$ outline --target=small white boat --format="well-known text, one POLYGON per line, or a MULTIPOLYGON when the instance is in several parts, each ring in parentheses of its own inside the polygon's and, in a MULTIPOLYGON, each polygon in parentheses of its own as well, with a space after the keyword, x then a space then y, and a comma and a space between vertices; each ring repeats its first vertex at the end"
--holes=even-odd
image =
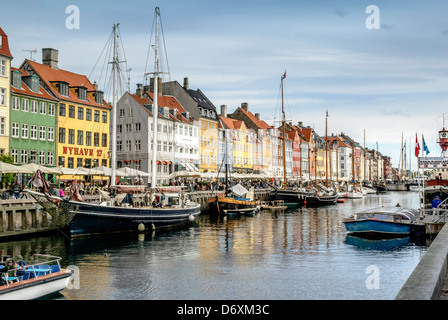
POLYGON ((346 198, 351 199, 359 199, 363 197, 363 193, 361 192, 354 191, 350 191, 349 193, 348 191, 346 198))
POLYGON ((0 300, 31 300, 43 297, 50 294, 58 292, 66 288, 70 280, 72 273, 65 269, 61 268, 60 263, 61 258, 54 256, 38 254, 34 254, 31 260, 42 257, 46 259, 45 261, 37 264, 31 264, 26 267, 24 277, 8 277, 7 272, 2 274, 3 281, 7 283, 0 286, 0 300))

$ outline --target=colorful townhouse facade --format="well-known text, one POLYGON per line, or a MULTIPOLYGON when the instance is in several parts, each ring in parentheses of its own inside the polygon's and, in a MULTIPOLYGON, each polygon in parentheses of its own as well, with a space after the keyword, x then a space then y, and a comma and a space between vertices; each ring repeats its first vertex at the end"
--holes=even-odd
POLYGON ((9 153, 10 125, 10 98, 11 66, 11 62, 13 58, 10 51, 8 37, 1 27, 0 30, 0 154, 9 153))
POLYGON ((34 163, 46 166, 56 166, 55 161, 57 154, 56 143, 57 121, 57 116, 56 112, 59 100, 47 91, 41 86, 39 77, 35 74, 31 75, 23 69, 12 68, 11 77, 12 81, 10 89, 11 95, 10 121, 11 125, 10 148, 9 153, 13 156, 14 164, 21 164, 34 163))
POLYGON ((111 107, 105 102, 102 91, 92 84, 86 76, 60 69, 58 65, 58 50, 46 47, 42 52, 42 64, 26 59, 19 68, 24 70, 31 76, 35 75, 39 77, 40 85, 60 101, 56 109, 57 121, 57 130, 56 134, 57 143, 55 165, 71 168, 83 167, 88 168, 99 166, 109 166, 110 111, 111 107))

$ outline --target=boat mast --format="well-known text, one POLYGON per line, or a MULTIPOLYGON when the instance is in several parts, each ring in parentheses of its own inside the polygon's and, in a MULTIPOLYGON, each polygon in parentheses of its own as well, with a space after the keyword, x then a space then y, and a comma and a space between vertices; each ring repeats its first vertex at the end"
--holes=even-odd
POLYGON ((285 70, 285 74, 281 76, 281 81, 282 101, 282 116, 283 136, 283 160, 284 176, 283 187, 285 191, 286 189, 286 147, 285 149, 286 141, 286 126, 285 121, 286 123, 285 117, 284 106, 283 87, 283 79, 285 78, 286 72, 285 70))
POLYGON ((153 118, 153 143, 152 166, 152 174, 151 187, 153 190, 156 186, 156 170, 157 166, 156 159, 156 149, 158 141, 157 138, 157 128, 158 106, 158 80, 159 72, 158 49, 158 43, 159 39, 158 35, 159 31, 159 21, 158 21, 160 13, 159 7, 155 7, 156 20, 155 41, 155 51, 154 74, 154 82, 153 89, 154 87, 153 98, 153 106, 152 110, 153 118))
POLYGON ((115 185, 116 179, 116 156, 117 142, 116 138, 117 138, 116 132, 117 112, 117 94, 118 72, 119 63, 118 56, 118 23, 113 25, 114 38, 114 42, 113 61, 111 62, 113 67, 113 98, 112 102, 111 133, 112 142, 111 151, 111 186, 115 185))
POLYGON ((355 154, 354 144, 354 140, 352 143, 352 186, 353 190, 352 191, 354 194, 355 190, 355 164, 354 166, 355 159, 354 152, 355 154))
POLYGON ((326 177, 326 188, 328 188, 328 142, 327 127, 328 113, 328 109, 326 112, 325 133, 325 159, 326 173, 325 171, 326 177))

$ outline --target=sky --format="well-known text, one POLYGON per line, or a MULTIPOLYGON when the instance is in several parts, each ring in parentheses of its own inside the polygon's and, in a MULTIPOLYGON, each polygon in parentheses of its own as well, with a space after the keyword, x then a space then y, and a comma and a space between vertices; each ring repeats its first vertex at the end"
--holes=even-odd
POLYGON ((128 81, 131 92, 135 92, 136 84, 145 82, 144 73, 153 71, 153 27, 155 6, 160 8, 163 36, 161 40, 161 57, 164 72, 163 81, 182 81, 188 76, 190 88, 201 90, 217 108, 218 114, 223 103, 231 113, 245 101, 252 113, 259 113, 268 124, 278 126, 281 118, 281 76, 286 72, 284 83, 284 107, 287 121, 313 127, 319 135, 325 135, 325 116, 328 109, 328 134, 344 132, 368 148, 377 148, 384 155, 391 156, 393 166, 400 167, 402 138, 407 142, 407 167, 417 168, 414 153, 416 135, 421 146, 423 134, 430 151, 429 156, 441 156, 441 150, 437 143, 438 130, 442 129, 445 112, 448 126, 448 1, 387 0, 317 0, 313 1, 289 0, 162 0, 94 1, 74 0, 1 0, 2 15, 0 26, 8 35, 14 68, 31 56, 40 63, 42 47, 59 49, 59 68, 86 75, 106 93, 110 83, 106 77, 108 40, 114 23, 119 23, 123 77, 128 81), (367 10, 370 5, 377 6, 375 11, 367 10))

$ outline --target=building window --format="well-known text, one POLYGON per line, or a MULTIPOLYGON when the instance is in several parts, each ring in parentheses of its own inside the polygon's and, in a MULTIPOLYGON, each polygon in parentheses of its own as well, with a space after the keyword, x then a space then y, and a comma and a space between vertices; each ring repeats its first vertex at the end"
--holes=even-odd
POLYGON ((23 164, 27 164, 28 162, 28 150, 24 149, 22 149, 21 152, 21 163, 23 164))
POLYGON ((31 78, 31 90, 34 92, 39 92, 39 80, 38 76, 34 75, 31 78))
POLYGON ((97 147, 99 146, 99 134, 100 133, 96 132, 94 134, 94 146, 97 147))
POLYGON ((22 111, 24 112, 28 112, 29 110, 29 99, 22 99, 22 111))
POLYGON ((10 125, 12 125, 11 136, 14 138, 18 138, 19 136, 19 124, 18 122, 14 122, 10 125))
POLYGON ((59 156, 58 159, 58 166, 64 166, 65 162, 65 157, 61 156, 59 156))
POLYGON ((11 152, 11 154, 13 158, 14 164, 18 164, 18 149, 12 149, 11 152))
POLYGON ((44 151, 39 151, 39 164, 45 165, 43 164, 45 164, 45 160, 46 152, 44 151))
POLYGON ((91 121, 92 119, 92 109, 88 109, 87 107, 86 112, 86 119, 87 121, 91 121))
POLYGON ((83 166, 83 158, 77 158, 77 167, 79 168, 83 166))
POLYGON ((84 108, 82 107, 78 107, 78 118, 79 120, 83 120, 84 116, 84 108))
POLYGON ((107 139, 108 141, 107 136, 109 134, 105 133, 102 133, 102 147, 107 147, 107 139))
POLYGON ((94 110, 94 122, 100 122, 99 110, 98 112, 98 110, 94 110))
POLYGON ((126 151, 132 151, 131 143, 132 142, 128 140, 127 142, 126 140, 126 151))
POLYGON ((66 105, 64 103, 60 103, 59 106, 59 116, 64 116, 65 118, 66 114, 66 105))
POLYGON ((0 105, 4 106, 6 103, 6 89, 2 88, 0 88, 0 105))
POLYGON ((90 146, 92 145, 91 136, 91 132, 87 131, 86 132, 86 142, 85 140, 86 146, 90 146))
POLYGON ((78 90, 78 95, 81 100, 87 100, 87 92, 86 88, 80 87, 78 90))
POLYGON ((74 158, 72 157, 68 157, 67 167, 70 168, 74 168, 74 158))
POLYGON ((135 123, 135 130, 136 132, 140 132, 141 130, 141 123, 135 123))
POLYGON ((118 141, 116 142, 117 144, 117 152, 121 152, 122 150, 122 141, 118 141))
POLYGON ((135 146, 136 150, 137 151, 141 151, 141 140, 136 140, 135 146))
POLYGON ((30 130, 30 139, 35 140, 37 140, 37 125, 31 125, 30 130))
POLYGON ((50 103, 49 106, 48 115, 53 116, 55 115, 55 104, 50 103))
POLYGON ((69 117, 71 118, 75 118, 75 106, 73 105, 69 105, 69 117))
POLYGON ((46 102, 42 102, 41 100, 40 105, 40 114, 46 114, 47 104, 46 102))
POLYGON ((74 144, 75 142, 75 130, 73 129, 69 129, 68 144, 74 144))
POLYGON ((0 117, 0 135, 5 135, 6 133, 6 118, 4 117, 0 117))
POLYGON ((65 139, 65 135, 66 131, 65 128, 59 128, 59 143, 65 143, 66 137, 65 139))
POLYGON ((47 151, 47 162, 48 160, 47 164, 50 165, 54 165, 54 156, 53 152, 49 151, 48 153, 47 151))
MULTIPOLYGON (((6 76, 6 59, 0 59, 0 76, 6 76)), ((1 41, 0 43, 0 48, 1 46, 1 41)), ((1 40, 1 35, 0 38, 1 40)))
POLYGON ((18 97, 12 97, 12 110, 20 110, 20 98, 18 97))
POLYGON ((39 140, 44 141, 46 140, 46 127, 44 126, 40 126, 39 131, 39 140))
POLYGON ((83 132, 82 130, 78 130, 77 139, 77 144, 79 145, 83 145, 83 132))
POLYGON ((68 83, 64 82, 60 82, 59 85, 59 92, 61 95, 68 96, 69 94, 69 90, 68 83))
POLYGON ((102 123, 107 123, 107 112, 103 111, 102 112, 102 123))
POLYGON ((48 127, 48 141, 54 141, 54 128, 52 127, 48 127))
POLYGON ((27 124, 22 124, 22 128, 21 137, 24 139, 28 139, 28 135, 29 125, 27 124))
POLYGON ((132 124, 126 124, 126 132, 131 132, 132 130, 132 124))
POLYGON ((38 102, 36 100, 32 100, 31 103, 31 112, 33 113, 37 113, 38 111, 38 102))
POLYGON ((101 104, 103 104, 103 92, 101 91, 97 91, 95 95, 95 99, 96 103, 101 104))

